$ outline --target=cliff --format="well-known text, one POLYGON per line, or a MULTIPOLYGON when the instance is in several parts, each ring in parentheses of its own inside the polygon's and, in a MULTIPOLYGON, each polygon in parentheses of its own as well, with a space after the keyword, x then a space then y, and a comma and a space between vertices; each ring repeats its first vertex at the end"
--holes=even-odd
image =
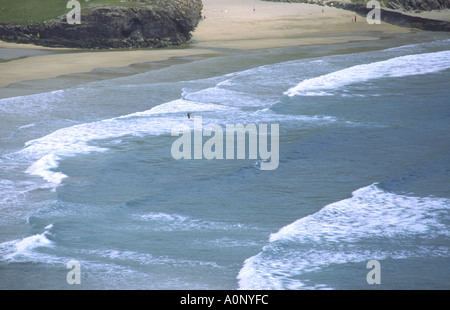
MULTIPOLYGON (((384 22, 403 27, 414 28, 422 30, 431 31, 441 31, 446 32, 450 31, 450 22, 443 21, 418 17, 400 13, 400 12, 381 9, 380 17, 382 22, 384 22)), ((344 3, 334 2, 330 1, 325 4, 329 6, 333 5, 334 7, 341 8, 347 10, 352 11, 364 17, 366 17, 371 10, 364 5, 351 3, 344 3)))
MULTIPOLYGON (((381 8, 381 21, 384 22, 404 27, 415 28, 428 31, 450 31, 450 22, 428 19, 409 15, 396 11, 392 11, 381 8)), ((450 0, 380 0, 379 2, 387 8, 394 9, 401 9, 404 11, 411 11, 418 12, 423 11, 447 9, 450 8, 450 0)), ((365 7, 368 0, 354 0, 353 3, 327 0, 329 1, 317 0, 265 0, 263 1, 282 2, 287 2, 306 3, 331 6, 347 10, 352 11, 364 17, 372 10, 365 7)))
MULTIPOLYGON (((416 12, 449 9, 450 7, 450 0, 378 0, 381 4, 381 5, 391 9, 401 9, 404 11, 416 12)), ((266 1, 278 2, 299 3, 306 3, 323 5, 327 2, 330 2, 330 0, 325 1, 323 0, 263 0, 266 1)), ((351 0, 352 3, 362 5, 366 4, 370 0, 351 0)), ((335 0, 334 4, 338 3, 342 4, 342 2, 349 4, 349 1, 345 1, 335 0)))
POLYGON ((405 11, 412 11, 416 12, 436 10, 450 9, 450 0, 389 0, 386 4, 386 8, 397 9, 401 9, 405 11))
POLYGON ((4 23, 0 25, 0 40, 19 43, 32 43, 38 45, 54 47, 87 48, 105 49, 110 48, 153 47, 163 47, 185 43, 191 38, 191 33, 197 25, 201 18, 202 6, 201 0, 138 0, 131 7, 119 6, 95 6, 82 9, 81 24, 69 24, 64 15, 54 20, 49 20, 41 23, 21 24, 4 23))

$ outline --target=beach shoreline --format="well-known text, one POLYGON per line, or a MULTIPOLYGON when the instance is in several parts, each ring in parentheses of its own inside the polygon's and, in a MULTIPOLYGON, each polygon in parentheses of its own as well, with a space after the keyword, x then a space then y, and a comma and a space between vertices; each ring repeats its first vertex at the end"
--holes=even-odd
POLYGON ((56 49, 6 44, 9 48, 0 48, 0 71, 5 87, 0 87, 0 171, 0 230, 0 289, 163 290, 274 290, 435 289, 450 288, 450 245, 443 241, 450 233, 450 195, 447 170, 450 165, 450 126, 447 101, 450 96, 450 32, 420 30, 387 24, 369 25, 362 14, 316 5, 245 0, 205 0, 204 18, 189 44, 170 48, 111 50, 56 49), (382 285, 375 287, 366 278, 368 262, 375 260, 382 266, 382 285), (78 284, 70 281, 68 264, 77 263, 78 284), (264 164, 279 163, 274 170, 264 171, 264 164))
POLYGON ((78 75, 75 80, 83 80, 80 75, 84 76, 87 81, 108 78, 108 74, 95 74, 100 70, 107 72, 116 72, 116 76, 132 74, 137 71, 129 68, 141 64, 160 64, 169 65, 173 59, 199 59, 195 57, 206 57, 217 56, 223 53, 242 52, 296 46, 318 45, 379 40, 387 36, 410 33, 418 30, 383 23, 379 25, 370 25, 362 18, 357 19, 353 12, 311 4, 295 3, 270 2, 255 0, 245 0, 237 2, 232 0, 204 0, 204 18, 194 32, 191 43, 183 46, 170 48, 96 51, 61 48, 51 48, 22 44, 0 42, 0 58, 4 58, 0 65, 0 71, 9 73, 0 76, 0 98, 15 96, 51 90, 59 88, 58 83, 54 83, 56 78, 78 75), (1 51, 22 50, 22 57, 11 57, 11 51, 6 58, 1 51))

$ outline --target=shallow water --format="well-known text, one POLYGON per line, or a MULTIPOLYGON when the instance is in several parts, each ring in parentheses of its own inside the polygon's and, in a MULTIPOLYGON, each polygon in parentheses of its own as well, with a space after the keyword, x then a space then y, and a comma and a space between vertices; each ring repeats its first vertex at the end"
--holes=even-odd
POLYGON ((0 180, 0 289, 286 289, 416 289, 449 288, 450 128, 449 90, 450 44, 449 37, 436 35, 434 39, 412 38, 418 42, 407 45, 398 40, 325 46, 287 48, 227 55, 182 63, 135 75, 82 84, 41 94, 1 99, 0 180), (183 124, 192 128, 194 119, 200 116, 204 124, 218 124, 224 129, 227 124, 279 124, 279 164, 276 170, 261 171, 261 159, 174 160, 170 149, 177 138, 171 135, 173 127, 183 124), (366 263, 377 259, 381 264, 382 285, 368 285, 366 263), (68 285, 66 263, 77 260, 81 267, 81 285, 68 285))

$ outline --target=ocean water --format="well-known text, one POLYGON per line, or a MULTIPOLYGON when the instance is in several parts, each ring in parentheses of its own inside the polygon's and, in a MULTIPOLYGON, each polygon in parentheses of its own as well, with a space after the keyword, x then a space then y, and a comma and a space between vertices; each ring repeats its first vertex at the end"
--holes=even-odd
POLYGON ((387 40, 380 42, 287 48, 250 52, 223 52, 228 54, 165 67, 135 75, 75 85, 64 89, 0 100, 0 289, 450 289, 450 40, 445 33, 426 40, 387 40), (224 128, 228 124, 279 124, 279 164, 276 170, 261 170, 262 159, 174 159, 170 150, 177 137, 171 135, 172 129, 182 124, 192 128, 194 122, 185 116, 202 117, 203 125, 216 124, 224 128), (367 262, 377 260, 380 264, 381 284, 367 284, 367 262), (74 260, 79 263, 81 284, 69 284, 67 263, 74 260))

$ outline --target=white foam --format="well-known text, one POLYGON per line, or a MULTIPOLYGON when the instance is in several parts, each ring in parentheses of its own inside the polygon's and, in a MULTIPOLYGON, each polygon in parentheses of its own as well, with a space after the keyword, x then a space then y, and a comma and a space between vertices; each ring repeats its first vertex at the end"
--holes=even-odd
POLYGON ((130 118, 137 117, 148 117, 160 114, 171 114, 183 112, 183 113, 192 112, 222 111, 229 110, 229 108, 219 105, 215 104, 211 104, 193 101, 181 99, 176 100, 159 105, 149 110, 141 112, 134 113, 124 116, 119 117, 118 119, 130 118))
POLYGON ((44 137, 27 142, 24 149, 18 153, 34 161, 32 165, 26 170, 27 173, 40 176, 52 186, 58 186, 66 176, 62 173, 53 171, 58 167, 58 163, 62 157, 70 157, 79 154, 83 154, 106 151, 108 149, 89 145, 89 143, 96 140, 121 137, 129 135, 139 135, 144 133, 157 134, 168 133, 176 122, 176 119, 161 118, 157 118, 152 121, 140 118, 134 119, 128 119, 134 117, 146 115, 143 111, 142 115, 136 114, 89 123, 86 123, 60 129, 44 137))
POLYGON ((185 113, 190 112, 196 115, 208 115, 202 119, 205 126, 210 123, 223 124, 231 119, 236 123, 249 121, 253 123, 263 121, 272 122, 281 121, 326 122, 336 120, 329 117, 287 116, 273 113, 267 108, 251 113, 244 111, 240 109, 213 103, 206 103, 180 99, 162 104, 146 111, 134 113, 114 118, 88 123, 79 124, 57 130, 50 134, 34 140, 29 141, 25 144, 25 148, 18 153, 32 161, 26 172, 32 175, 40 176, 47 182, 49 187, 55 188, 68 176, 57 170, 60 160, 80 154, 108 151, 107 147, 100 147, 92 145, 94 141, 99 141, 109 139, 115 139, 127 136, 137 136, 169 134, 173 128, 181 123, 186 123, 191 129, 194 123, 187 119, 185 113))
POLYGON ((63 100, 65 90, 57 90, 49 92, 22 96, 12 97, 0 99, 0 111, 3 113, 25 115, 23 114, 35 115, 43 110, 47 113, 51 111, 53 103, 57 107, 57 103, 63 100))
POLYGON ((184 113, 191 112, 208 112, 225 111, 232 112, 232 108, 214 104, 191 101, 180 99, 159 105, 146 111, 134 113, 114 118, 88 123, 79 124, 57 130, 46 136, 27 142, 24 149, 18 153, 33 161, 32 165, 25 171, 30 174, 41 176, 52 187, 58 186, 67 176, 55 170, 58 166, 58 162, 63 158, 83 154, 106 151, 108 149, 91 145, 93 141, 131 136, 158 135, 170 133, 173 127, 183 122, 192 127, 192 122, 188 122, 184 113))
POLYGON ((368 81, 374 79, 394 77, 402 77, 426 74, 441 71, 450 68, 450 51, 442 51, 442 52, 418 54, 397 57, 382 61, 366 64, 358 65, 317 77, 305 80, 301 82, 296 86, 288 90, 284 94, 291 97, 296 95, 309 96, 315 95, 319 96, 330 95, 324 90, 335 90, 347 85, 368 81))
POLYGON ((418 247, 399 240, 416 240, 420 237, 424 240, 450 236, 449 228, 441 222, 450 209, 450 200, 442 198, 426 198, 397 195, 383 191, 375 183, 373 185, 354 191, 352 197, 326 206, 318 212, 298 220, 282 228, 276 233, 271 234, 269 242, 260 253, 246 260, 238 276, 240 289, 288 289, 311 288, 306 285, 306 273, 319 270, 333 264, 342 264, 367 261, 373 259, 420 257, 450 257, 450 247, 435 245, 431 243, 418 247), (374 240, 382 240, 381 244, 374 240))
MULTIPOLYGON (((222 77, 221 81, 212 87, 208 87, 191 93, 183 89, 183 98, 165 103, 148 110, 108 119, 66 127, 40 138, 27 142, 24 150, 18 152, 32 162, 26 172, 43 178, 50 187, 56 188, 67 176, 57 169, 60 160, 80 154, 106 151, 110 145, 94 146, 94 142, 109 139, 116 139, 128 136, 137 136, 169 134, 176 124, 184 123, 192 128, 194 124, 185 117, 187 112, 203 116, 204 126, 209 123, 224 124, 231 122, 237 123, 300 122, 317 125, 335 122, 336 118, 328 116, 283 115, 274 113, 268 108, 275 103, 269 95, 261 95, 260 91, 271 93, 264 83, 272 83, 273 79, 267 79, 267 75, 273 71, 273 66, 262 66, 245 71, 233 73, 222 77), (255 90, 239 89, 239 79, 255 79, 258 95, 254 96, 255 90), (259 111, 248 111, 259 106, 259 111)), ((328 95, 327 90, 353 83, 380 77, 414 75, 438 71, 450 67, 450 52, 444 52, 405 56, 365 65, 356 66, 304 81, 287 92, 290 97, 297 94, 308 95, 328 95)), ((37 95, 36 99, 48 98, 53 102, 61 99, 62 92, 37 95)))
POLYGON ((152 229, 158 231, 182 231, 215 230, 231 230, 253 229, 252 227, 237 223, 234 224, 202 220, 183 215, 177 214, 171 214, 160 212, 145 213, 147 214, 136 215, 135 219, 147 222, 152 224, 152 229))
POLYGON ((23 239, 19 241, 15 244, 16 249, 16 253, 13 255, 18 255, 27 253, 38 247, 43 247, 48 246, 52 244, 52 242, 47 238, 45 233, 41 234, 37 234, 23 239))
POLYGON ((36 123, 33 123, 19 127, 19 131, 20 130, 33 127, 36 126, 36 123))
POLYGON ((47 236, 50 230, 54 226, 51 224, 45 228, 45 232, 41 234, 34 235, 21 239, 5 242, 0 245, 0 252, 2 255, 2 259, 10 261, 20 261, 39 260, 39 254, 34 252, 37 248, 46 247, 52 247, 54 244, 47 236))
POLYGON ((433 232, 446 235, 450 234, 446 226, 440 223, 439 215, 443 208, 450 209, 450 201, 442 198, 423 198, 403 196, 385 192, 380 189, 375 184, 353 192, 351 198, 328 205, 316 213, 284 227, 278 232, 270 235, 270 242, 281 240, 295 240, 301 242, 310 241, 319 242, 323 241, 332 242, 351 242, 372 236, 383 237, 391 237, 401 235, 413 235, 433 232))
POLYGON ((197 260, 193 260, 176 258, 172 258, 165 256, 155 256, 149 253, 142 253, 126 250, 106 249, 104 250, 95 250, 83 251, 87 253, 86 254, 98 256, 114 261, 126 261, 128 264, 130 260, 138 263, 142 265, 161 265, 165 266, 169 265, 175 267, 195 267, 202 266, 216 268, 222 268, 214 262, 205 261, 197 260))
POLYGON ((183 95, 188 100, 196 101, 215 104, 219 104, 225 107, 251 107, 268 106, 273 103, 270 101, 262 101, 250 93, 239 91, 232 90, 217 86, 208 88, 195 92, 183 95))
POLYGON ((32 175, 36 175, 40 176, 50 184, 50 186, 55 186, 61 183, 62 180, 67 177, 67 176, 60 172, 54 172, 50 170, 58 167, 58 161, 61 159, 53 153, 52 153, 42 157, 42 158, 32 164, 25 172, 32 175))

